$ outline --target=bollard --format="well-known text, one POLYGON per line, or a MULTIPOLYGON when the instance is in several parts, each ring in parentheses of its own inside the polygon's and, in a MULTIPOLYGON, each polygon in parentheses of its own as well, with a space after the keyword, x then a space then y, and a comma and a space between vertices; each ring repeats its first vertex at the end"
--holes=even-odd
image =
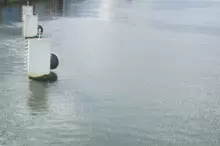
POLYGON ((50 59, 51 47, 51 43, 49 40, 43 39, 33 38, 35 39, 29 39, 28 42, 28 76, 31 78, 35 79, 40 78, 46 76, 50 74, 50 59))
POLYGON ((24 16, 23 29, 23 35, 25 38, 29 38, 36 37, 36 36, 38 32, 38 28, 37 30, 38 24, 38 16, 36 15, 26 15, 24 16))
POLYGON ((24 22, 24 19, 25 15, 33 15, 33 6, 26 5, 28 6, 22 6, 22 22, 24 22))

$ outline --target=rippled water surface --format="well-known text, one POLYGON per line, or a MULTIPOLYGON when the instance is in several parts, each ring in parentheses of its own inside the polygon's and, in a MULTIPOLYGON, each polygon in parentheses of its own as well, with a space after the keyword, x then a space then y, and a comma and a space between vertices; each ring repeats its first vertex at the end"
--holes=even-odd
POLYGON ((220 142, 220 41, 220 3, 207 0, 196 1, 192 0, 181 1, 155 0, 57 0, 33 3, 35 12, 39 14, 41 24, 44 28, 44 37, 50 38, 53 42, 52 51, 56 53, 60 60, 59 68, 55 71, 59 79, 53 83, 40 83, 28 79, 26 71, 27 67, 27 57, 21 32, 20 16, 21 6, 16 4, 4 6, 0 4, 0 146, 46 146, 50 145, 69 146, 144 146, 148 145, 157 146, 219 146, 220 142))

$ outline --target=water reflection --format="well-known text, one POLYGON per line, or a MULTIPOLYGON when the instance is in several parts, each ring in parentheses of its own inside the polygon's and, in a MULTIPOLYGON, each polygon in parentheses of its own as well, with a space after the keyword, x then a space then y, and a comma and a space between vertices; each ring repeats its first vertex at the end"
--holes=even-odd
POLYGON ((46 83, 39 82, 31 80, 29 82, 29 89, 30 93, 27 103, 29 107, 30 111, 32 115, 42 114, 46 114, 49 108, 48 101, 48 95, 47 97, 48 93, 47 91, 48 87, 48 84, 46 83))
MULTIPOLYGON (((42 20, 50 19, 53 16, 58 16, 62 15, 63 11, 63 4, 65 0, 48 0, 46 1, 35 1, 30 4, 33 5, 33 6, 35 13, 39 15, 39 19, 42 20)), ((5 6, 0 4, 0 24, 10 25, 16 22, 20 22, 21 20, 22 8, 22 4, 18 4, 8 5, 5 6)))
POLYGON ((92 0, 91 1, 83 0, 72 0, 74 1, 68 0, 64 0, 63 3, 63 14, 64 16, 79 17, 93 17, 104 18, 108 18, 111 16, 112 10, 111 12, 112 7, 115 2, 116 1, 100 0, 96 1, 92 0))
MULTIPOLYGON (((58 18, 62 16, 79 17, 93 17, 100 18, 109 19, 113 13, 113 9, 116 8, 118 3, 130 3, 130 1, 125 1, 119 2, 115 1, 103 0, 90 0, 92 1, 84 0, 48 0, 46 1, 34 1, 30 4, 33 5, 34 12, 39 15, 39 19, 42 20, 47 20, 54 19, 58 18)), ((15 22, 20 22, 21 20, 22 8, 22 4, 8 5, 7 5, 3 7, 0 3, 0 24, 3 24, 10 25, 15 22)))

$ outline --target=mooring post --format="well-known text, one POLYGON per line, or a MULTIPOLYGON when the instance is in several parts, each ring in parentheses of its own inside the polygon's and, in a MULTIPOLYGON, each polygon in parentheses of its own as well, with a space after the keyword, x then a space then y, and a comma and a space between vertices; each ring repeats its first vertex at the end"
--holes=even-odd
POLYGON ((40 78, 42 77, 50 74, 50 61, 51 45, 51 41, 46 39, 32 38, 34 39, 28 39, 28 76, 32 78, 40 78))
POLYGON ((22 8, 22 23, 24 20, 24 16, 27 15, 33 15, 33 6, 27 5, 23 5, 22 8))
POLYGON ((38 28, 37 30, 38 24, 38 15, 25 15, 24 18, 25 21, 22 23, 24 23, 23 28, 23 34, 25 38, 29 38, 36 37, 38 32, 38 28))

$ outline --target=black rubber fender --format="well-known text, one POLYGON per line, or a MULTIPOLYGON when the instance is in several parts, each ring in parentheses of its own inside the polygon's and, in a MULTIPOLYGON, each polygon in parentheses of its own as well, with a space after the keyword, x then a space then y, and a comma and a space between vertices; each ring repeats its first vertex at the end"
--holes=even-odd
POLYGON ((37 29, 37 33, 38 35, 42 35, 44 30, 43 31, 43 27, 40 25, 38 25, 37 29))
POLYGON ((57 68, 59 64, 59 60, 57 56, 55 54, 51 53, 50 62, 50 69, 52 70, 57 68))

